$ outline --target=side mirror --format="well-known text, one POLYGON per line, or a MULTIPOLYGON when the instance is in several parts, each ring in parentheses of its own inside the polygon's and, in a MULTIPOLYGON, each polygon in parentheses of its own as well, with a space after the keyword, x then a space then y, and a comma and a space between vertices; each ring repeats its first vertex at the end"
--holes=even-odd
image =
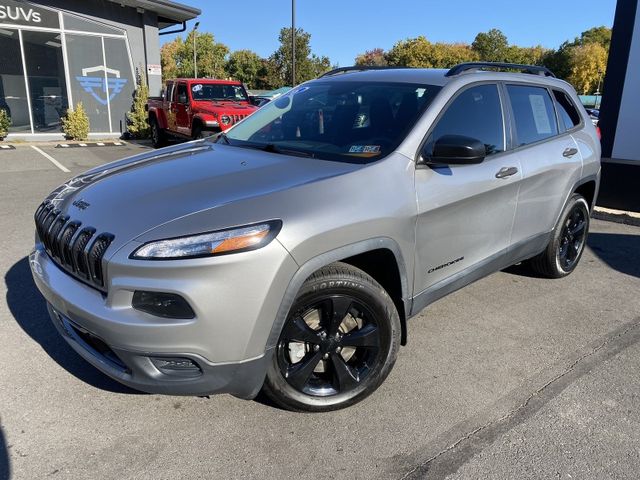
POLYGON ((187 95, 185 94, 182 94, 178 95, 178 102, 181 103, 186 104, 187 102, 187 95))
POLYGON ((438 139, 435 143, 428 143, 422 153, 422 160, 424 164, 431 165, 454 165, 477 164, 482 162, 486 155, 486 147, 482 142, 474 138, 458 135, 444 135, 438 139))

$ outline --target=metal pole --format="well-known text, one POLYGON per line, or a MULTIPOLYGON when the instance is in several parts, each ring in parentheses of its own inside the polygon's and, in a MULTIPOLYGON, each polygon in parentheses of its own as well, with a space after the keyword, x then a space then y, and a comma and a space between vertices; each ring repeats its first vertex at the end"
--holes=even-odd
POLYGON ((291 43, 292 51, 291 77, 292 87, 296 86, 295 63, 295 56, 296 44, 295 37, 296 39, 295 20, 295 0, 292 0, 292 30, 291 28, 292 45, 291 43))
POLYGON ((197 67, 197 60, 196 43, 197 29, 199 25, 198 21, 194 26, 193 33, 193 50, 194 72, 194 78, 198 78, 197 67))

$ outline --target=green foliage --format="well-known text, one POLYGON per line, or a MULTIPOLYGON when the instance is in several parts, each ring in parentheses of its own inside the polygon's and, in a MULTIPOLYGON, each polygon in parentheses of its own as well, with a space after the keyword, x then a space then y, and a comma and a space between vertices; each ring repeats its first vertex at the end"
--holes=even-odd
POLYGON ((230 55, 226 65, 226 71, 228 76, 244 83, 250 88, 257 88, 258 77, 263 67, 263 61, 257 54, 249 50, 239 50, 234 52, 230 55))
POLYGON ((473 61, 478 59, 476 53, 467 45, 463 44, 431 43, 423 36, 417 37, 397 42, 393 47, 385 56, 388 65, 395 66, 402 66, 426 68, 449 68, 458 63, 473 61))
POLYGON ((482 32, 477 34, 471 46, 471 47, 477 54, 482 61, 503 62, 507 60, 507 56, 509 44, 508 43, 507 38, 499 29, 492 29, 487 32, 482 32))
POLYGON ((90 128, 89 119, 84 109, 82 102, 78 102, 75 109, 68 108, 66 116, 61 119, 62 123, 62 129, 67 138, 75 140, 87 140, 90 128))
POLYGON ((135 91, 131 111, 127 114, 128 122, 127 130, 134 138, 147 138, 149 135, 149 125, 147 120, 148 114, 146 107, 149 95, 149 90, 145 76, 140 70, 137 70, 136 75, 136 80, 137 86, 135 91))
MULTIPOLYGON (((332 67, 329 58, 324 56, 319 57, 311 52, 310 43, 311 35, 298 27, 295 36, 295 68, 296 76, 294 84, 298 84, 317 77, 332 67)), ((291 85, 292 77, 292 43, 291 38, 292 32, 291 28, 281 28, 279 37, 280 47, 270 56, 269 61, 273 63, 275 67, 274 72, 277 77, 269 79, 273 84, 286 85, 291 85)))
MULTIPOLYGON (((164 79, 183 77, 194 77, 194 48, 193 44, 194 32, 190 31, 185 40, 179 37, 163 45, 161 49, 161 61, 164 79)), ((213 34, 205 32, 195 32, 196 38, 196 57, 198 77, 226 78, 226 59, 229 53, 229 49, 225 44, 215 42, 213 34)))
POLYGON ((588 43, 570 48, 570 73, 567 79, 574 87, 578 93, 585 94, 591 94, 595 93, 599 79, 606 68, 607 56, 607 52, 601 44, 597 43, 588 43))
POLYGON ((8 133, 8 130, 11 124, 11 118, 7 112, 4 108, 0 108, 0 139, 4 139, 8 133))

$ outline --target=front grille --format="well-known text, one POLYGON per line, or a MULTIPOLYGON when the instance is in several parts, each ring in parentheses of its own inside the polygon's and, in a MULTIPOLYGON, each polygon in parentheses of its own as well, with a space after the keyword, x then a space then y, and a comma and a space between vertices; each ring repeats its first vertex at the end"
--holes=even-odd
POLYGON ((115 237, 108 233, 96 234, 96 229, 91 227, 83 227, 81 222, 71 219, 59 210, 49 201, 45 201, 36 211, 35 215, 36 231, 50 258, 61 268, 91 286, 104 289, 105 283, 102 261, 109 246, 115 237))
POLYGON ((240 121, 247 117, 247 115, 239 115, 235 114, 230 116, 232 119, 232 124, 238 123, 240 121))

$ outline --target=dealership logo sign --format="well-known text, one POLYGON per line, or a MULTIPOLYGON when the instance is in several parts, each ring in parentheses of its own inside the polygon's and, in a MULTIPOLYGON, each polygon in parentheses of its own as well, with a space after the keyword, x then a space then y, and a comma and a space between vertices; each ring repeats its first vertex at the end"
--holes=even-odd
POLYGON ((102 66, 96 66, 82 69, 82 76, 76 76, 76 79, 85 91, 91 95, 101 104, 106 106, 108 102, 113 100, 122 90, 128 79, 120 78, 120 71, 102 66), (105 73, 113 75, 105 77, 105 73), (102 74, 96 75, 89 74, 97 74, 102 71, 102 74))

